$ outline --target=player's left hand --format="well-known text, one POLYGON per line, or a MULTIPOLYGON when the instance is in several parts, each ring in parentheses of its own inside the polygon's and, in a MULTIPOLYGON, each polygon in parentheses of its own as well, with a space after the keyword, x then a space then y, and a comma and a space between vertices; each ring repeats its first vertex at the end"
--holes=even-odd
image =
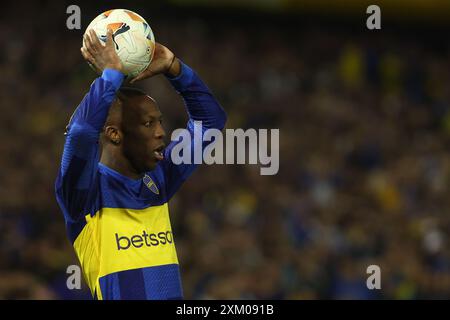
POLYGON ((152 61, 145 71, 141 73, 130 81, 130 83, 149 78, 159 74, 165 74, 172 77, 178 76, 181 70, 181 66, 179 61, 171 51, 166 47, 158 43, 155 43, 155 50, 154 55, 152 61))

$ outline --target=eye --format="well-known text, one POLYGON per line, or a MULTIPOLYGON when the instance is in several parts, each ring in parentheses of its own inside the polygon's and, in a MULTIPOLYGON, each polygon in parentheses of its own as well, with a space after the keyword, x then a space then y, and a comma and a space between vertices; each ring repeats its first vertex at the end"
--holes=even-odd
POLYGON ((150 127, 153 123, 153 121, 147 121, 147 123, 146 121, 144 125, 147 127, 150 127))

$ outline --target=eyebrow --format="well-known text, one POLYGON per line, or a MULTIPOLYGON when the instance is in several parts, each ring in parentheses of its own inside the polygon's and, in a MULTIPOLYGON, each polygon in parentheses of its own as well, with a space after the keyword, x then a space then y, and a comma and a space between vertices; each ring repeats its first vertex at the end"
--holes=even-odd
POLYGON ((163 118, 163 114, 161 112, 158 116, 154 116, 149 114, 145 117, 152 119, 161 119, 163 118))

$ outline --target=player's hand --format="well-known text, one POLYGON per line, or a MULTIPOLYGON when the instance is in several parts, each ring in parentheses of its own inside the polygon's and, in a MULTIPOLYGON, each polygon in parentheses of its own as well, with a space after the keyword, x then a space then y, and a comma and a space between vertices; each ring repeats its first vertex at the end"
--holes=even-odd
POLYGON ((112 35, 112 30, 108 28, 107 34, 107 38, 105 46, 101 44, 94 30, 89 30, 89 34, 85 34, 83 40, 83 46, 81 49, 81 53, 84 58, 95 70, 99 75, 106 69, 114 69, 123 72, 123 66, 115 50, 112 35))
POLYGON ((172 77, 178 76, 181 70, 181 66, 179 61, 171 51, 166 47, 158 43, 155 43, 155 48, 154 55, 152 61, 146 70, 141 73, 130 81, 131 84, 137 81, 152 77, 159 74, 164 74, 168 75, 172 77))

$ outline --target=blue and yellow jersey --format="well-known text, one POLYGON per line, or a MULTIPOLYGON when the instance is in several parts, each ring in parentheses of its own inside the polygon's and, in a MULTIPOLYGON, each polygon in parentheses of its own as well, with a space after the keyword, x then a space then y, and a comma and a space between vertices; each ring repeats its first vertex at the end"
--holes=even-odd
MULTIPOLYGON (((196 164, 184 164, 176 165, 171 162, 170 153, 172 149, 180 140, 171 142, 164 152, 164 160, 160 161, 154 170, 146 173, 142 179, 134 180, 123 175, 100 163, 99 137, 107 117, 109 109, 123 80, 123 75, 118 71, 107 69, 93 83, 89 91, 75 111, 68 125, 66 139, 59 173, 55 183, 56 198, 65 218, 68 235, 78 257, 86 280, 95 299, 179 299, 183 297, 179 266, 169 214, 168 201, 195 169, 196 164)), ((189 118, 187 128, 193 135, 194 121, 202 121, 203 129, 214 128, 222 130, 226 120, 226 115, 209 90, 192 69, 182 63, 181 74, 175 78, 168 78, 174 88, 183 97, 189 118)), ((191 149, 199 147, 191 145, 191 149)))

